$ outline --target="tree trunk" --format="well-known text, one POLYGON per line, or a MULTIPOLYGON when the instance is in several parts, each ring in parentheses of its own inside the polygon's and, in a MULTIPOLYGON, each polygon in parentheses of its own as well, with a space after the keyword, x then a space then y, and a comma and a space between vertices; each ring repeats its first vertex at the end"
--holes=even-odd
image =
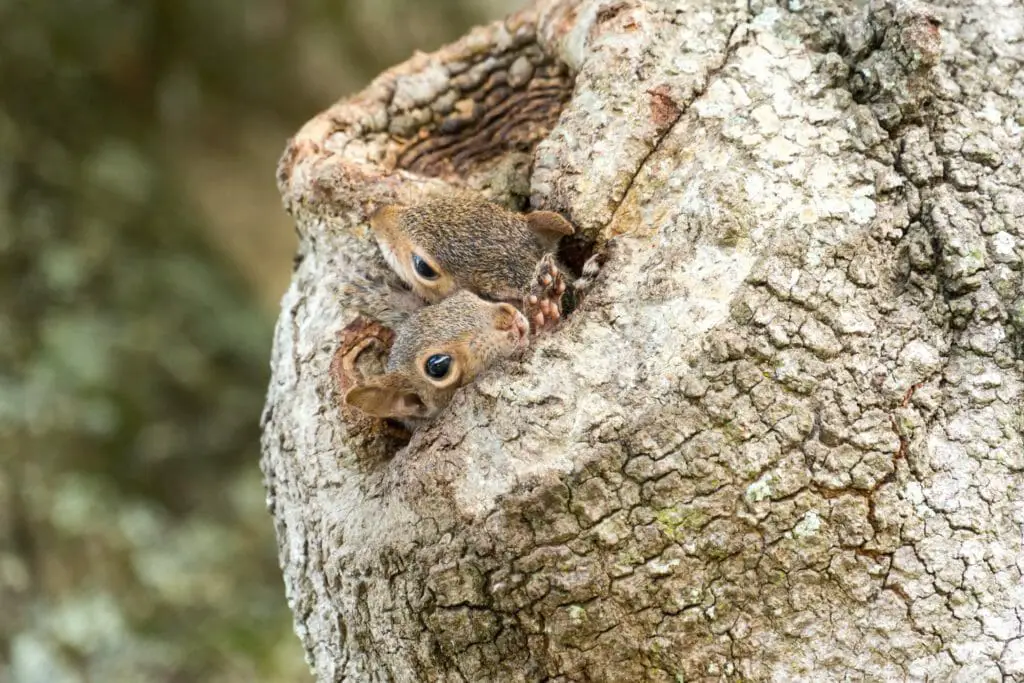
POLYGON ((278 326, 265 424, 263 463, 289 600, 313 670, 321 680, 466 681, 879 680, 1020 680, 1024 675, 1024 459, 1022 393, 1024 382, 1024 172, 1022 168, 1024 6, 1011 0, 925 6, 909 2, 543 1, 434 55, 420 55, 383 75, 362 94, 314 118, 292 142, 280 166, 279 184, 301 232, 301 254, 278 326), (538 342, 525 362, 500 366, 460 393, 439 420, 392 455, 393 443, 342 415, 330 368, 339 332, 354 316, 337 293, 350 275, 378 268, 364 213, 371 202, 392 198, 407 201, 450 184, 474 187, 513 204, 522 160, 532 158, 529 205, 562 211, 599 244, 618 235, 600 286, 561 329, 538 342))

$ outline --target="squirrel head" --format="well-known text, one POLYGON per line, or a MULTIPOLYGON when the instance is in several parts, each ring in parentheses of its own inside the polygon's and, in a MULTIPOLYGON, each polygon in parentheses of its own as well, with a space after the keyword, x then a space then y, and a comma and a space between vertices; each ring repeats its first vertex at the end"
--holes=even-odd
POLYGON ((441 411, 458 388, 471 382, 492 363, 525 348, 528 342, 529 325, 525 317, 510 304, 486 302, 468 291, 460 291, 436 305, 425 307, 414 314, 398 329, 389 357, 385 374, 369 378, 353 387, 345 394, 345 402, 372 416, 410 422, 432 418, 441 411))
POLYGON ((492 300, 518 302, 529 287, 536 264, 544 254, 554 251, 560 238, 574 233, 573 225, 557 213, 546 211, 518 214, 469 193, 461 193, 411 206, 387 205, 375 211, 370 218, 371 227, 382 252, 391 267, 419 296, 430 302, 438 302, 459 289, 466 289, 492 300))

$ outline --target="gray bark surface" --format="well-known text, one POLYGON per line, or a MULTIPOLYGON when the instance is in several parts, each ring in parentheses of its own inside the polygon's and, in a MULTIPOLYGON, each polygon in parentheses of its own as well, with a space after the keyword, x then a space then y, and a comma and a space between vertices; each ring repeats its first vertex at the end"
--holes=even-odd
POLYGON ((521 14, 385 73, 362 94, 316 117, 293 139, 279 169, 281 191, 298 224, 302 252, 278 324, 264 428, 263 464, 290 604, 313 670, 321 680, 467 681, 890 680, 1021 680, 1024 676, 1024 411, 1024 285, 1020 263, 1024 252, 1024 6, 999 0, 926 6, 907 2, 541 1, 521 14), (339 332, 354 316, 338 293, 348 277, 380 267, 365 222, 369 204, 467 185, 514 204, 524 157, 531 158, 530 205, 559 210, 599 242, 619 236, 600 287, 559 331, 540 341, 525 361, 500 366, 460 393, 440 419, 392 456, 373 433, 345 424, 330 370, 339 332))

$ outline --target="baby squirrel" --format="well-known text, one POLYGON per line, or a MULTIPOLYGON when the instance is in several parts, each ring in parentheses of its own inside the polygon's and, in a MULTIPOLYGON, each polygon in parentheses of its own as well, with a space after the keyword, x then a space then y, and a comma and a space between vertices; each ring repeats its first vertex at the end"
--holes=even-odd
MULTIPOLYGON (((558 323, 567 270, 558 264, 554 255, 560 239, 575 232, 573 225, 557 213, 546 211, 518 214, 469 193, 459 193, 411 206, 386 205, 373 212, 370 223, 384 260, 392 268, 371 280, 352 281, 347 287, 348 302, 397 331, 384 374, 364 379, 347 391, 344 402, 372 416, 400 420, 411 430, 438 414, 458 388, 467 384, 494 361, 526 349, 530 328, 535 332, 558 323), (395 280, 396 274, 412 291, 395 280)), ((582 276, 571 283, 574 293, 583 292, 600 269, 600 257, 592 257, 584 266, 582 276)))
POLYGON ((524 315, 510 304, 488 302, 467 291, 459 291, 435 305, 426 306, 413 313, 398 327, 384 374, 363 379, 345 393, 346 403, 372 416, 396 419, 412 430, 438 414, 449 401, 457 389, 471 382, 484 370, 496 361, 524 350, 528 343, 529 325, 524 315))
MULTIPOLYGON (((560 215, 549 211, 536 211, 525 214, 516 213, 469 193, 459 193, 435 198, 413 206, 385 205, 371 215, 370 223, 381 252, 395 273, 420 297, 430 303, 436 303, 458 290, 468 290, 488 300, 511 303, 522 308, 536 330, 555 324, 561 316, 561 300, 568 272, 554 257, 560 239, 575 233, 573 225, 560 215)), ((574 290, 581 291, 600 267, 595 260, 584 267, 584 276, 570 284, 574 290)))

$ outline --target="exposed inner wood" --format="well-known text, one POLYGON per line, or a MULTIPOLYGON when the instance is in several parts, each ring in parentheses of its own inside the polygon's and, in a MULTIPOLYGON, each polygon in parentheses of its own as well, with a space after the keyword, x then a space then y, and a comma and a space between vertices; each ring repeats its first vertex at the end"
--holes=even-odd
POLYGON ((510 152, 531 152, 551 131, 572 91, 573 77, 565 65, 554 61, 532 45, 524 49, 484 60, 473 66, 468 73, 451 79, 452 88, 432 104, 429 112, 404 113, 394 112, 397 120, 421 120, 429 114, 429 122, 392 138, 394 167, 440 178, 469 175, 475 167, 510 152))

